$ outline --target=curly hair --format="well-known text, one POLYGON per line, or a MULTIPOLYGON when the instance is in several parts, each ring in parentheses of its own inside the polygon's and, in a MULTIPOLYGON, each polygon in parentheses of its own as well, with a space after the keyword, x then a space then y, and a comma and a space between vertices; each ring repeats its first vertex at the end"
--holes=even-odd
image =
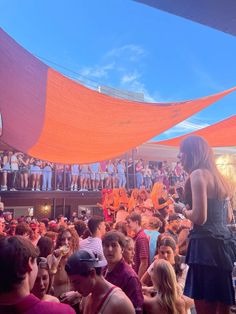
POLYGON ((72 252, 74 252, 79 249, 79 237, 75 229, 73 228, 64 228, 59 230, 56 243, 56 249, 57 249, 62 246, 62 239, 63 235, 65 232, 69 232, 71 234, 72 240, 71 238, 72 243, 71 248, 72 246, 72 252))

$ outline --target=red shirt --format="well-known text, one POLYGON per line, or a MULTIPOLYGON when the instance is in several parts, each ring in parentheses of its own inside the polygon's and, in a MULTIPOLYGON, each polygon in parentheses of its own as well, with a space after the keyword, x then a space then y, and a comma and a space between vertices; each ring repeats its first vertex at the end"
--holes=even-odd
POLYGON ((143 229, 141 229, 135 236, 134 238, 135 244, 134 266, 134 269, 137 274, 138 274, 139 268, 141 263, 141 259, 148 259, 148 266, 150 263, 149 242, 147 235, 145 234, 143 229))
POLYGON ((123 291, 131 301, 136 311, 136 312, 140 313, 142 312, 143 302, 143 297, 141 284, 136 273, 135 272, 124 260, 125 259, 121 259, 114 268, 111 272, 106 272, 105 274, 105 278, 106 280, 122 289, 123 291))
POLYGON ((21 301, 16 304, 12 305, 0 305, 0 314, 11 314, 15 313, 20 314, 70 314, 75 314, 75 311, 68 305, 60 303, 54 302, 50 302, 42 301, 32 294, 30 294, 22 299, 21 301))

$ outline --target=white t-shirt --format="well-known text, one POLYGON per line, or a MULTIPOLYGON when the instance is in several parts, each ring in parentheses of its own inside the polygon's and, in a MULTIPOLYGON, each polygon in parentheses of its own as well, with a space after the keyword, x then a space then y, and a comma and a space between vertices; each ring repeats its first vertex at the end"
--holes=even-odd
POLYGON ((18 171, 19 169, 17 156, 16 155, 12 155, 11 158, 11 170, 14 171, 18 171))

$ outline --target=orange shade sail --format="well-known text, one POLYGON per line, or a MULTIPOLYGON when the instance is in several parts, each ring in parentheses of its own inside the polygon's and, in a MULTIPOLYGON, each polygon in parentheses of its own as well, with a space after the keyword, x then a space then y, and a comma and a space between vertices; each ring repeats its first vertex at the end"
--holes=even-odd
POLYGON ((58 72, 50 68, 24 49, 3 31, 0 28, 0 84, 1 110, 3 125, 1 141, 17 149, 37 158, 65 164, 74 163, 88 163, 113 158, 143 143, 173 126, 232 92, 236 89, 235 87, 217 94, 193 100, 171 103, 153 104, 128 101, 111 97, 87 88, 65 77, 58 72))
POLYGON ((205 138, 208 142, 210 146, 215 147, 225 147, 236 146, 236 115, 226 119, 207 127, 201 129, 197 131, 174 138, 167 140, 151 143, 154 144, 172 146, 179 146, 182 140, 186 137, 190 135, 197 135, 205 138))

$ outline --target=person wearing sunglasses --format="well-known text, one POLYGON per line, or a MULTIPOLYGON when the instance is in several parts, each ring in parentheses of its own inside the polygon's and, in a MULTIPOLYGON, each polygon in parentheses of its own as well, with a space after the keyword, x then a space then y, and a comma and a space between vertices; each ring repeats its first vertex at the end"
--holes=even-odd
POLYGON ((49 267, 47 261, 47 259, 43 257, 37 257, 38 272, 37 275, 33 288, 31 291, 35 296, 42 300, 47 301, 56 302, 60 302, 59 299, 51 295, 50 294, 51 282, 51 278, 49 272, 49 267))
POLYGON ((70 314, 75 314, 75 311, 69 306, 64 304, 53 302, 46 302, 38 298, 30 292, 33 288, 38 272, 38 267, 37 263, 38 251, 29 240, 20 236, 11 236, 0 239, 0 276, 1 280, 0 289, 0 313, 9 314, 7 313, 30 314, 37 314, 41 313, 48 314, 61 314, 65 313, 70 314))

